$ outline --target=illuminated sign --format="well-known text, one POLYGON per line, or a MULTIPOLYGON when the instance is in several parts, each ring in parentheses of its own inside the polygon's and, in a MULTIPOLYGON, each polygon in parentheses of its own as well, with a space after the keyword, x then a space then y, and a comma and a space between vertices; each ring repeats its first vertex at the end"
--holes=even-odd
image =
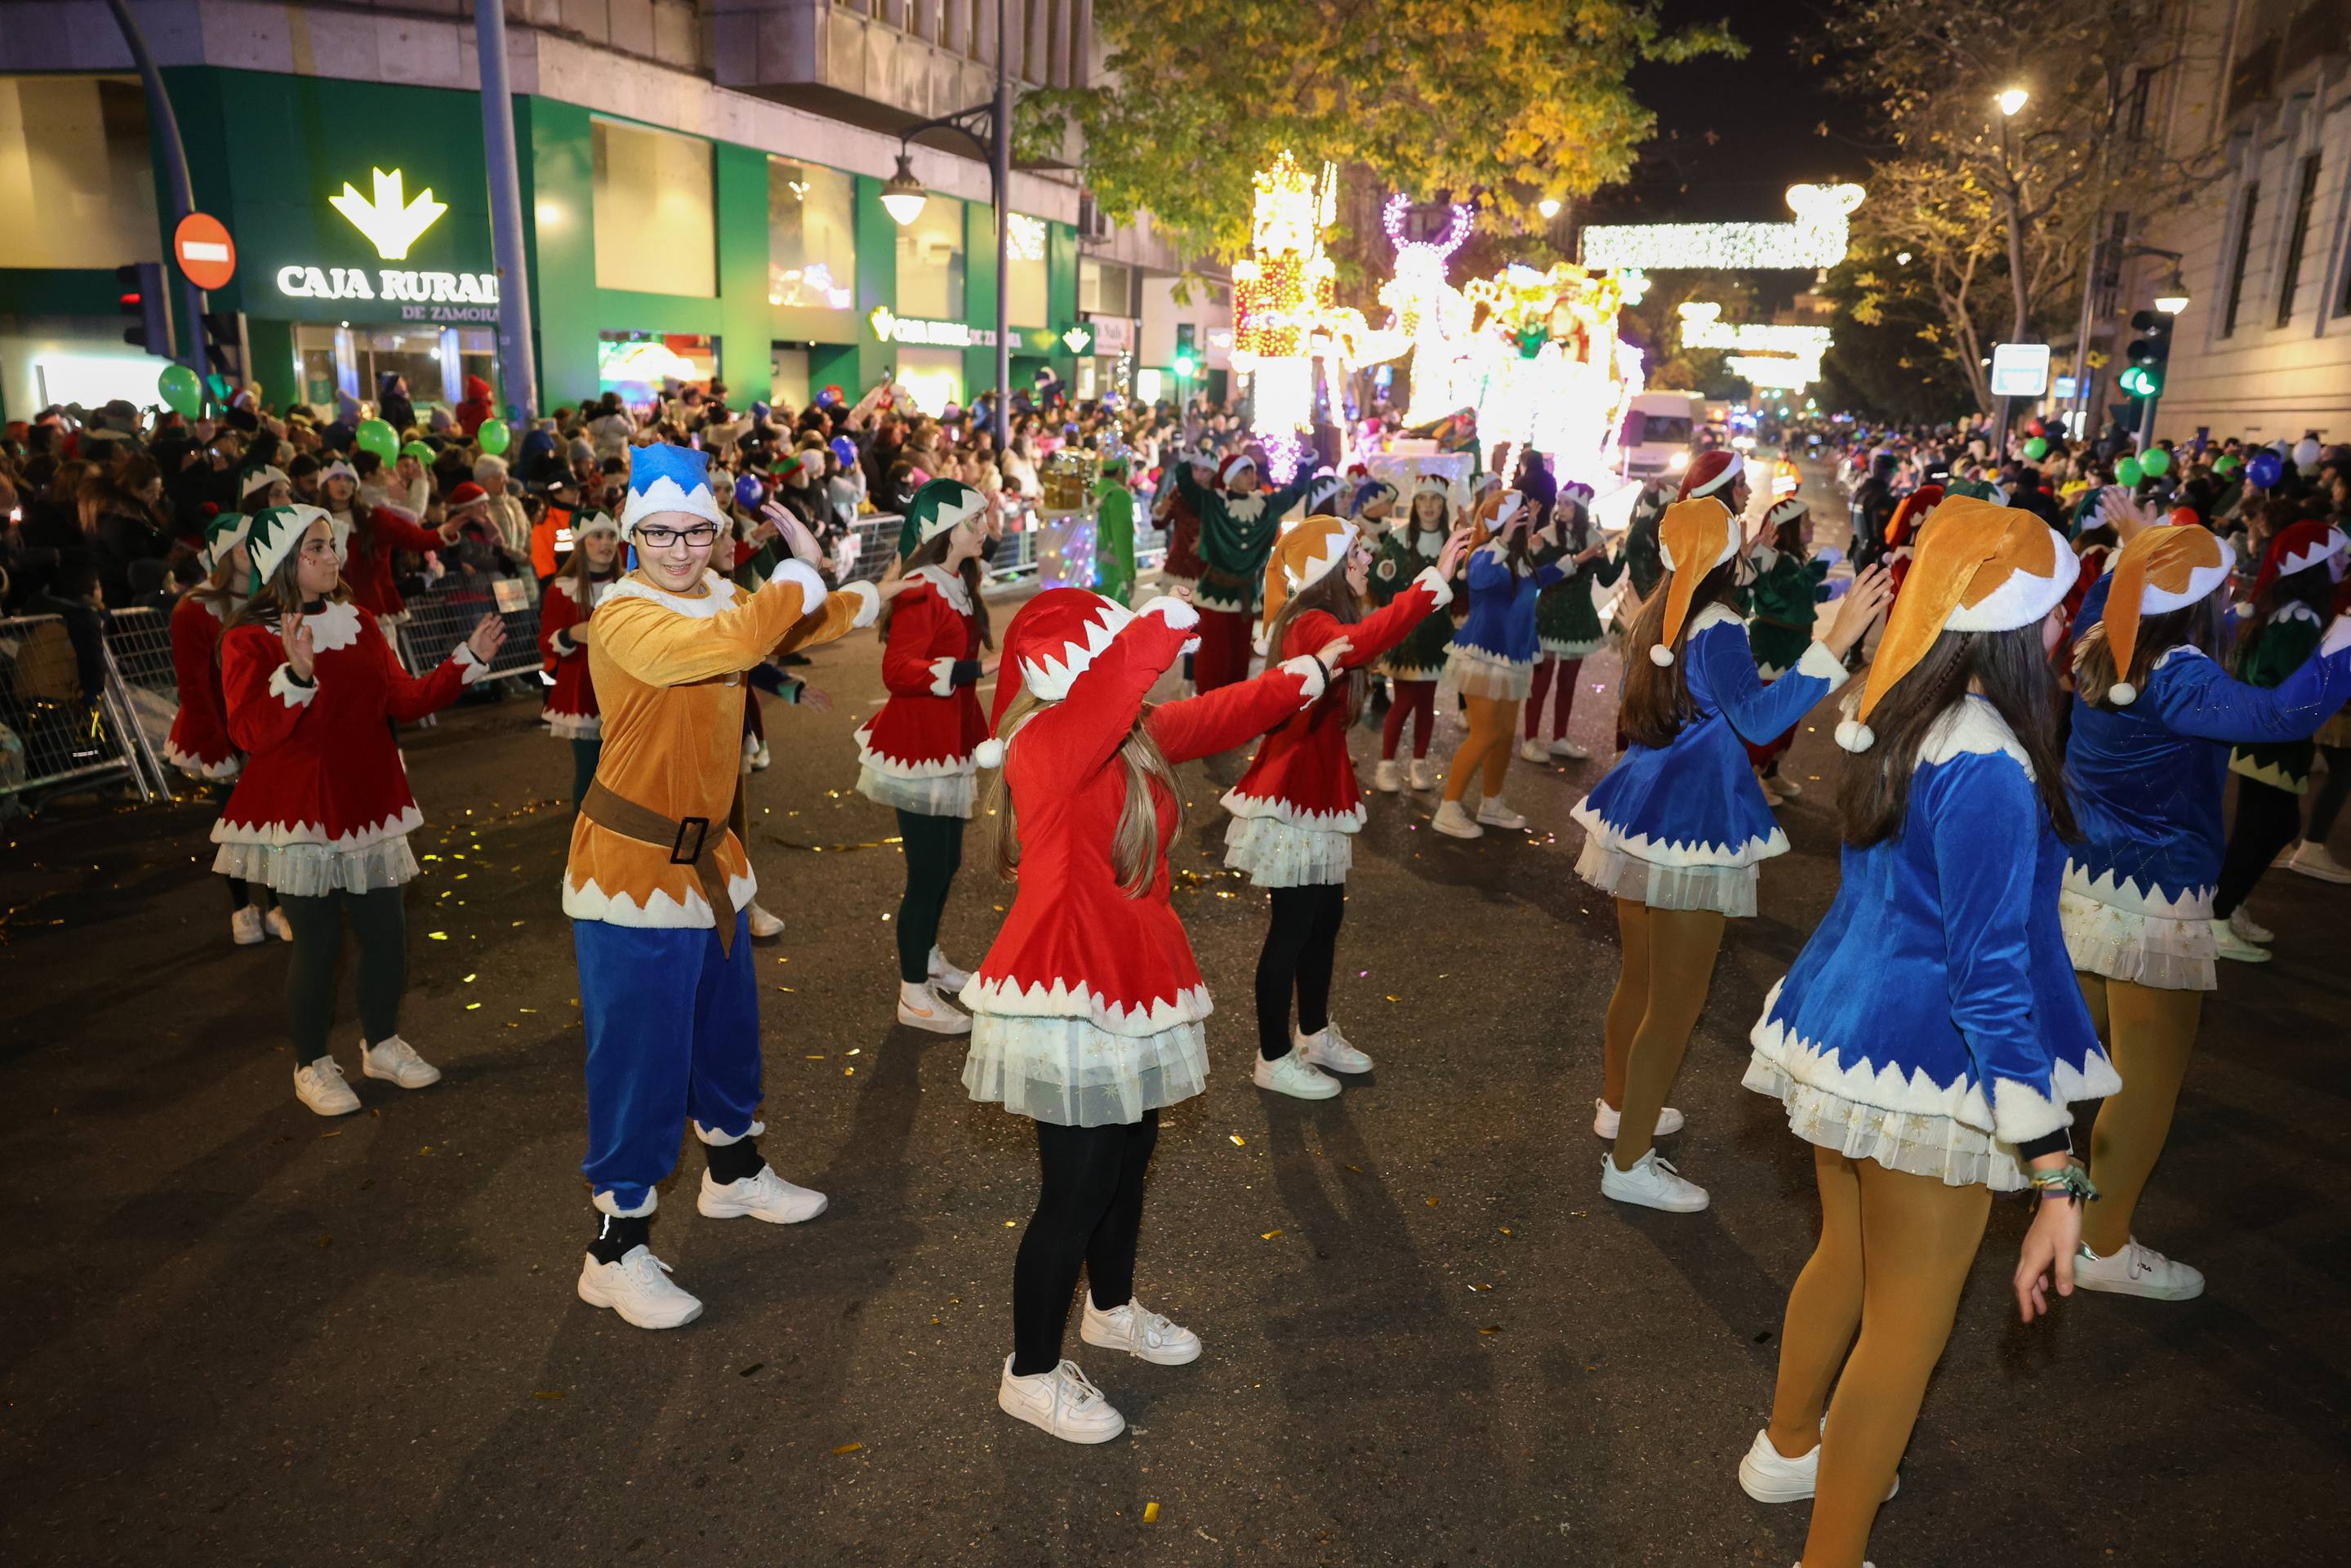
POLYGON ((447 205, 434 199, 429 186, 410 199, 405 193, 402 171, 372 170, 373 199, 364 197, 347 181, 340 193, 329 199, 329 204, 371 242, 383 260, 405 260, 412 245, 448 210, 447 205))
POLYGON ((280 293, 291 298, 333 301, 380 301, 399 304, 401 319, 444 321, 496 321, 499 284, 496 274, 387 268, 373 269, 289 264, 277 269, 274 281, 280 293))
POLYGON ((994 347, 998 339, 995 331, 956 321, 900 318, 887 307, 878 307, 869 314, 869 320, 878 339, 883 341, 913 346, 937 346, 961 348, 994 347))
POLYGON ((1085 327, 1072 327, 1061 334, 1061 340, 1071 354, 1083 354, 1093 340, 1091 333, 1085 327))

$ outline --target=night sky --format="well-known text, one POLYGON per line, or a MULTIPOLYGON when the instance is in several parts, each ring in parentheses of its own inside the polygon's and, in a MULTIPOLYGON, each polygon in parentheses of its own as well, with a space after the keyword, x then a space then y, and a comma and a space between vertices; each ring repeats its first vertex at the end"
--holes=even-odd
POLYGON ((1865 162, 1856 107, 1828 96, 1821 69, 1809 63, 1825 29, 1817 0, 1664 0, 1663 16, 1674 26, 1727 16, 1750 52, 1742 61, 1709 57, 1680 65, 1644 65, 1632 73, 1634 93, 1657 115, 1657 130, 1629 182, 1597 193, 1584 209, 1591 221, 1788 220, 1782 192, 1790 183, 1860 177, 1865 162))

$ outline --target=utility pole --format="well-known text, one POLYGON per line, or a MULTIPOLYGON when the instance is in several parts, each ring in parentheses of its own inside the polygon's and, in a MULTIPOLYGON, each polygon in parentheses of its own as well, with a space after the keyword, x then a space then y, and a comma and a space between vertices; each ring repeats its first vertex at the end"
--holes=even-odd
MULTIPOLYGON (((174 227, 194 211, 191 181, 183 144, 170 96, 138 24, 125 0, 107 0, 141 78, 172 200, 174 227)), ((187 347, 178 361, 193 371, 210 396, 204 342, 205 294, 171 263, 172 244, 162 246, 168 271, 178 276, 183 288, 187 347)))
POLYGON ((1008 319, 1008 235, 1012 94, 1007 63, 1008 42, 1006 33, 1007 0, 997 0, 998 26, 992 171, 996 199, 997 252, 996 286, 997 351, 996 445, 999 454, 1008 451, 1009 357, 1011 329, 1008 319))
POLYGON ((526 429, 536 416, 538 388, 508 68, 503 0, 475 0, 488 191, 493 228, 494 258, 498 277, 498 366, 505 402, 526 429))

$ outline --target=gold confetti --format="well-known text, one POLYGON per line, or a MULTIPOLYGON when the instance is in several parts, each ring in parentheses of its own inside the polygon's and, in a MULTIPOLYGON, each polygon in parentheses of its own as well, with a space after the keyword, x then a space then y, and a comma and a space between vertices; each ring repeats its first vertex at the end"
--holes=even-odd
POLYGON ((1489 1283, 1469 1284, 1467 1288, 1472 1293, 1489 1291, 1493 1287, 1489 1283))
POLYGON ((862 1442, 852 1442, 833 1448, 832 1452, 836 1456, 848 1454, 862 1450, 864 1446, 862 1442))
POLYGON ((862 1048, 851 1048, 845 1054, 852 1057, 855 1056, 862 1053, 862 1048))
POLYGON ((1231 1142, 1237 1146, 1245 1146, 1245 1139, 1238 1134, 1228 1134, 1231 1142))
POLYGON ((477 1002, 465 1004, 465 1010, 478 1010, 483 1004, 477 1002))
POLYGON ((1010 1228, 1015 1227, 1018 1221, 1008 1219, 1005 1223, 1006 1228, 1010 1228))
POLYGON ((1498 1228, 1499 1234, 1508 1237, 1514 1234, 1510 1228, 1502 1227, 1498 1228))
POLYGON ((805 1059, 810 1060, 824 1060, 824 1053, 808 1053, 805 1059))
POLYGON ((1282 1229, 1278 1228, 1261 1233, 1261 1239, 1269 1240, 1280 1237, 1284 1233, 1282 1229))
POLYGON ((1159 1506, 1157 1500, 1147 1501, 1142 1518, 1146 1524, 1155 1522, 1158 1515, 1159 1506))
POLYGON ((855 1071, 853 1066, 844 1067, 844 1075, 853 1075, 855 1071))
POLYGON ((1501 1332, 1501 1325, 1496 1324, 1480 1328, 1479 1332, 1483 1335, 1489 1335, 1501 1332))
POLYGON ((445 932, 436 931, 428 934, 428 939, 435 941, 444 941, 448 939, 445 932))
POLYGON ((1425 1199, 1426 1206, 1431 1207, 1438 1207, 1438 1197, 1432 1196, 1425 1199))
POLYGON ((419 1153, 421 1156, 428 1156, 432 1155, 433 1149, 431 1145, 427 1145, 421 1147, 419 1153))
POLYGON ((565 1396, 561 1391, 547 1390, 534 1391, 532 1396, 535 1399, 553 1401, 562 1399, 565 1396))
POLYGON ((461 983, 469 984, 474 983, 477 977, 476 974, 470 973, 464 977, 461 983))

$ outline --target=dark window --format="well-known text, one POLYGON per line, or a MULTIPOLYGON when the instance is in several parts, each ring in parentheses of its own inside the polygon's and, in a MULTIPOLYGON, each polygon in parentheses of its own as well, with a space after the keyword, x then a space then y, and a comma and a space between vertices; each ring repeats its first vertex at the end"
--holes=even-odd
POLYGON ((2124 110, 2125 134, 2133 141, 2143 139, 2146 132, 2152 81, 2156 74, 2155 68, 2142 67, 2137 72, 2133 82, 2126 94, 2124 110))
POLYGON ((2285 328, 2292 320, 2320 171, 2320 156, 2315 153, 2306 155, 2303 162, 2295 207, 2291 224, 2278 301, 2275 325, 2285 328))
POLYGON ((2237 326, 2259 204, 2259 187, 2257 183, 2249 184, 2246 189, 2231 262, 2231 276, 2220 334, 2224 338, 2233 334, 2237 326))

